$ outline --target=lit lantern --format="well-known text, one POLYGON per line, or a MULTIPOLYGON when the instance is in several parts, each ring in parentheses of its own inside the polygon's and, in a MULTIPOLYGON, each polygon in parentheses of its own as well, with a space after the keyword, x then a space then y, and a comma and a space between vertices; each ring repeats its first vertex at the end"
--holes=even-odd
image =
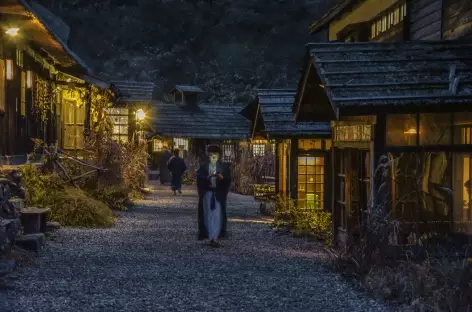
POLYGON ((145 113, 142 109, 138 109, 136 112, 136 118, 140 121, 144 120, 145 118, 145 113))
POLYGON ((9 28, 5 33, 10 36, 14 37, 15 36, 18 34, 19 28, 9 28))
POLYGON ((8 80, 12 80, 13 78, 13 61, 11 59, 7 59, 6 62, 6 79, 8 80))
POLYGON ((32 77, 32 73, 29 69, 26 73, 26 86, 28 89, 32 88, 33 79, 32 77))

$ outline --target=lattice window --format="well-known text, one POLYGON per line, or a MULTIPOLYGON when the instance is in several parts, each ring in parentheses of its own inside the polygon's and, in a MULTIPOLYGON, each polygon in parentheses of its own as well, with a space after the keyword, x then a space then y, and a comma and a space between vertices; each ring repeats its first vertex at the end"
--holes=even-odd
POLYGON ((26 114, 26 74, 23 70, 21 73, 21 93, 20 112, 22 116, 25 116, 26 114))
POLYGON ((379 17, 372 22, 371 29, 371 38, 376 37, 381 34, 403 21, 407 14, 407 10, 406 3, 404 3, 399 6, 387 11, 379 17))
POLYGON ((304 156, 300 156, 298 159, 298 204, 300 208, 315 209, 322 209, 324 200, 324 157, 304 156))
POLYGON ((233 162, 235 159, 236 154, 235 151, 235 146, 234 144, 229 142, 227 144, 226 142, 220 146, 222 152, 221 159, 225 162, 233 162))
POLYGON ((162 140, 154 139, 152 141, 152 151, 155 152, 159 152, 163 150, 164 142, 162 140))
POLYGON ((113 139, 119 142, 128 142, 129 138, 129 110, 126 108, 107 108, 107 114, 113 124, 112 140, 113 139))
POLYGON ((264 156, 265 154, 267 142, 267 140, 254 140, 252 143, 252 148, 253 156, 264 156))
POLYGON ((189 140, 184 138, 173 138, 174 148, 178 148, 181 152, 190 150, 189 149, 189 140))

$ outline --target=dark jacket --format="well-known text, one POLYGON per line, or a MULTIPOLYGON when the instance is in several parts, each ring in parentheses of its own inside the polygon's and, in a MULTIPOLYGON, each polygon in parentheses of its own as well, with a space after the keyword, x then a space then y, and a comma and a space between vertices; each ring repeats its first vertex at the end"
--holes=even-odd
MULTIPOLYGON (((217 164, 217 172, 220 172, 223 176, 223 180, 216 180, 216 192, 215 196, 221 206, 222 212, 222 228, 219 238, 226 236, 227 215, 226 211, 227 203, 227 197, 231 183, 231 172, 228 164, 218 161, 217 164)), ((200 240, 208 238, 208 234, 204 224, 203 203, 203 197, 205 193, 211 189, 211 183, 208 177, 209 175, 208 168, 209 170, 209 162, 204 162, 197 171, 197 186, 199 198, 198 209, 198 239, 200 240)))

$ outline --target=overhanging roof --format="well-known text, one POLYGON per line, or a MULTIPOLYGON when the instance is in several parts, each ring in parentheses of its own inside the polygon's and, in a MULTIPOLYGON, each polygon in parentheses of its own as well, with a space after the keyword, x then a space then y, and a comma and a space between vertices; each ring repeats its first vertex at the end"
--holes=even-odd
POLYGON ((48 10, 34 1, 22 0, 2 0, 0 4, 0 15, 6 24, 20 28, 19 39, 28 41, 42 53, 53 61, 54 65, 59 65, 61 70, 74 69, 80 69, 83 74, 93 72, 67 45, 67 39, 69 31, 68 26, 48 10))
MULTIPOLYGON (((262 116, 262 119, 265 131, 269 136, 299 136, 330 135, 331 131, 329 122, 296 122, 292 108, 295 98, 296 90, 288 89, 257 89, 257 100, 260 107, 259 111, 262 116)), ((259 116, 255 116, 257 122, 259 116)))
POLYGON ((362 1, 360 0, 339 0, 336 4, 329 9, 322 17, 311 24, 309 28, 310 33, 313 33, 318 31, 319 30, 328 23, 347 10, 357 3, 362 1))
POLYGON ((170 93, 174 93, 176 90, 183 93, 203 93, 203 90, 200 88, 196 86, 188 85, 176 85, 172 90, 170 93))
POLYGON ((119 92, 120 96, 120 100, 127 103, 131 102, 135 103, 136 102, 141 102, 150 103, 152 100, 154 88, 154 83, 150 82, 124 81, 112 80, 111 82, 119 92))
MULTIPOLYGON (((310 75, 317 75, 322 82, 321 86, 327 95, 334 110, 339 109, 342 115, 342 109, 355 107, 360 108, 378 107, 385 108, 395 106, 420 106, 444 104, 467 104, 472 103, 472 50, 472 44, 456 41, 414 41, 406 42, 330 43, 318 43, 308 44, 307 48, 312 61, 306 65, 316 69, 310 71, 310 75)), ((321 103, 312 103, 311 105, 321 105, 321 103)), ((298 113, 301 107, 297 107, 298 113)))
POLYGON ((249 138, 250 126, 250 121, 240 114, 243 107, 241 105, 225 104, 201 104, 196 107, 189 107, 180 105, 157 102, 153 102, 153 126, 157 133, 164 137, 175 137, 204 139, 227 140, 244 140, 249 138))

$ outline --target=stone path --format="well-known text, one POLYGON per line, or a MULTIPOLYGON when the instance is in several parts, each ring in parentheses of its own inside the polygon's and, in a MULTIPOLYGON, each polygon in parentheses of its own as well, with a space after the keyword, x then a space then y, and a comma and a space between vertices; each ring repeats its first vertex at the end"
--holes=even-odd
POLYGON ((328 270, 324 264, 324 254, 314 245, 304 240, 283 236, 275 236, 266 224, 256 217, 256 205, 250 197, 231 194, 229 201, 229 228, 231 236, 223 248, 213 249, 196 240, 196 195, 194 190, 184 190, 183 196, 174 197, 168 190, 156 189, 148 199, 139 202, 137 207, 121 216, 116 227, 109 229, 62 229, 48 243, 39 260, 39 267, 22 269, 10 277, 13 288, 0 291, 0 312, 35 311, 39 312, 68 311, 144 311, 259 311, 391 311, 387 308, 355 291, 338 275, 328 270))

